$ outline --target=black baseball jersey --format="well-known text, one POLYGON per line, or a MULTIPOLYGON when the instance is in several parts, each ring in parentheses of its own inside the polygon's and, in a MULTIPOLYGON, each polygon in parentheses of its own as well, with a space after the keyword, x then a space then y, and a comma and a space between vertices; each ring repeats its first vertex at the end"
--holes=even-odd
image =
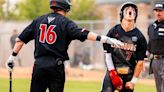
POLYGON ((59 14, 55 13, 51 13, 44 15, 33 20, 33 21, 30 25, 25 28, 23 32, 19 35, 19 39, 25 43, 28 43, 29 41, 34 39, 35 41, 35 50, 34 52, 35 58, 43 56, 48 56, 50 55, 55 57, 65 59, 63 60, 68 60, 69 58, 67 53, 68 47, 72 40, 77 39, 83 41, 86 39, 89 32, 87 31, 85 31, 81 32, 82 28, 78 28, 78 27, 74 22, 67 18, 59 14))
POLYGON ((164 50, 163 45, 164 47, 164 21, 162 21, 160 22, 156 21, 148 27, 148 34, 149 38, 148 49, 150 53, 161 55, 164 55, 164 50))
POLYGON ((128 32, 125 32, 123 28, 122 28, 120 24, 117 25, 110 30, 109 31, 107 35, 107 36, 118 39, 119 40, 123 42, 124 42, 125 45, 120 47, 118 47, 106 44, 103 44, 104 48, 107 52, 107 53, 111 53, 112 55, 113 62, 115 67, 118 66, 124 66, 124 65, 128 66, 133 69, 134 69, 136 64, 137 60, 143 60, 145 57, 147 46, 146 40, 142 33, 136 28, 135 28, 132 30, 128 32))

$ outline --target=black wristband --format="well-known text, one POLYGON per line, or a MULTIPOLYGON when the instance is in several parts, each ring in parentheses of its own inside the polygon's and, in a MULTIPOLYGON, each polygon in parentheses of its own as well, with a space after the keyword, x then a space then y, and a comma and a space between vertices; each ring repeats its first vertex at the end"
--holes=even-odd
POLYGON ((96 39, 96 41, 100 41, 101 40, 101 36, 99 34, 96 39))
POLYGON ((12 54, 13 56, 17 56, 18 53, 13 52, 12 54))

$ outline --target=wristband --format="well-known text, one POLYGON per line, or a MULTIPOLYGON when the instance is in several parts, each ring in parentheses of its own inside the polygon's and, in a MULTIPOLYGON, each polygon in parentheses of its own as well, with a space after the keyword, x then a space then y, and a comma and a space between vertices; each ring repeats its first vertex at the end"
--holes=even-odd
POLYGON ((133 76, 132 81, 131 79, 131 83, 136 84, 136 83, 138 79, 138 78, 133 76))
POLYGON ((107 43, 108 37, 103 35, 101 36, 100 37, 100 42, 105 43, 107 43))
POLYGON ((12 55, 13 56, 17 56, 18 53, 13 52, 12 55))
POLYGON ((96 41, 100 41, 101 40, 101 36, 98 35, 96 39, 96 41))

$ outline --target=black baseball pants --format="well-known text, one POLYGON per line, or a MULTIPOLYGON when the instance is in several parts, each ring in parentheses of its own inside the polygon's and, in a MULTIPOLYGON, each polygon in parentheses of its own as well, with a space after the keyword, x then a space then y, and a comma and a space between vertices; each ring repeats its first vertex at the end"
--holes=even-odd
POLYGON ((57 59, 53 57, 49 57, 45 56, 47 57, 43 57, 36 59, 33 69, 31 84, 31 87, 30 92, 46 92, 47 89, 49 89, 49 92, 63 92, 64 88, 65 78, 65 74, 63 61, 57 59))

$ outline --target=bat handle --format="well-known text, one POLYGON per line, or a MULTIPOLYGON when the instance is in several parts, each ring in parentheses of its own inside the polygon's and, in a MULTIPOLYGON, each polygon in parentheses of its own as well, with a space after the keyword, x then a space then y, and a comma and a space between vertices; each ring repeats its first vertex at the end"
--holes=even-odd
POLYGON ((10 85, 9 92, 12 92, 12 72, 10 70, 9 74, 10 78, 9 84, 10 82, 10 85))

